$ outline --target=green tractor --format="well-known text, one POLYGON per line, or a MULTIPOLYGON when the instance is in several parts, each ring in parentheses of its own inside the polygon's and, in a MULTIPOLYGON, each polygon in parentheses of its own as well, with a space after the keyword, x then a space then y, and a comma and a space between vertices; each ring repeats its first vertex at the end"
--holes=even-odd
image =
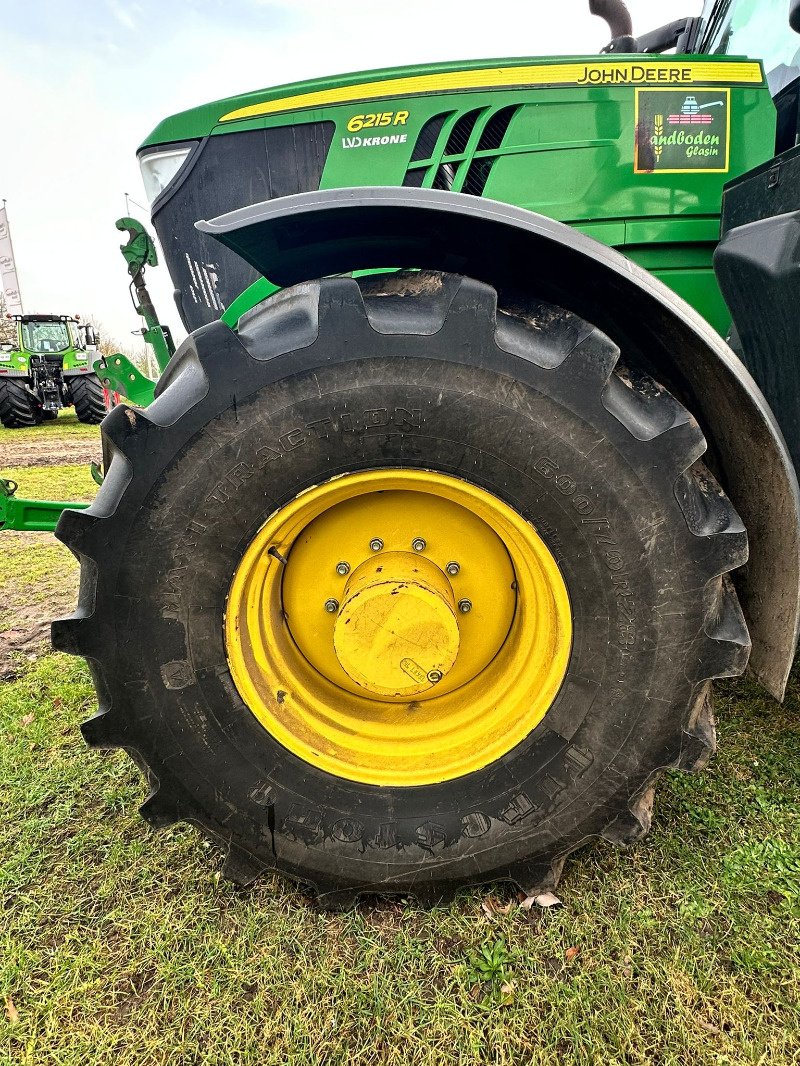
POLYGON ((98 338, 91 324, 81 324, 78 318, 62 315, 29 314, 13 316, 16 327, 16 342, 3 343, 0 347, 0 420, 5 428, 12 429, 31 427, 56 418, 62 408, 74 406, 77 417, 82 423, 99 424, 109 409, 108 392, 92 369, 98 338))
POLYGON ((188 337, 168 363, 148 408, 118 407, 104 419, 105 480, 89 510, 64 510, 56 534, 82 562, 78 610, 52 627, 55 647, 88 659, 100 709, 82 728, 89 746, 125 748, 150 784, 142 815, 156 828, 187 819, 225 847, 225 874, 244 885, 269 868, 312 888, 322 906, 346 906, 364 893, 409 894, 430 903, 471 884, 506 879, 532 895, 555 888, 568 855, 597 836, 624 845, 648 832, 657 780, 666 768, 700 769, 715 749, 711 681, 751 671, 776 698, 783 697, 797 642, 800 595, 798 308, 800 178, 797 2, 729 0, 638 38, 620 0, 590 0, 614 38, 601 55, 448 63, 330 77, 212 102, 162 121, 138 151, 153 216, 188 337))

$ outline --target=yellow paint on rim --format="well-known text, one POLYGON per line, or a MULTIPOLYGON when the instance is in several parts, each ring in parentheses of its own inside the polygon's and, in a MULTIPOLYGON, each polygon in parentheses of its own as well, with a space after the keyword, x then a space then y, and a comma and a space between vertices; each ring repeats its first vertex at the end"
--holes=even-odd
POLYGON ((450 671, 459 652, 460 636, 453 590, 445 574, 432 561, 411 552, 381 552, 360 564, 347 582, 344 601, 334 624, 333 642, 335 654, 344 670, 366 695, 407 699, 433 689, 450 671))
POLYGON ((490 764, 521 742, 547 713, 563 682, 571 652, 572 626, 568 593, 556 561, 531 524, 495 495, 452 476, 421 470, 372 470, 341 476, 300 494, 269 518, 246 549, 232 579, 225 615, 225 643, 232 676, 245 704, 274 738, 305 762, 342 778, 377 785, 424 785, 460 777, 490 764), (378 612, 377 623, 356 638, 343 635, 366 610, 358 600, 366 595, 378 612), (411 658, 406 689, 400 659, 411 658), (413 540, 425 540, 424 550, 413 555, 413 540), (393 616, 391 599, 407 598, 393 616), (349 563, 347 575, 335 571, 340 560, 349 563), (398 653, 416 641, 414 655, 398 653), (450 561, 460 564, 456 573, 446 572, 450 561))
MULTIPOLYGON (((377 537, 383 543, 377 558, 390 556, 402 562, 418 537, 425 540, 425 550, 416 556, 429 562, 456 599, 470 598, 474 605, 468 614, 458 613, 460 651, 451 669, 434 688, 421 689, 415 697, 421 701, 442 695, 468 682, 490 664, 509 634, 516 608, 515 570, 505 544, 488 522, 460 502, 445 495, 386 486, 381 492, 356 493, 320 512, 294 540, 282 583, 282 605, 291 636, 301 653, 318 672, 355 696, 365 696, 363 688, 344 667, 336 651, 337 614, 308 609, 309 589, 321 587, 319 603, 332 597, 343 605, 365 559, 376 557, 368 543, 377 537), (456 577, 445 577, 448 562, 457 561, 461 567, 456 577), (348 577, 334 574, 338 562, 346 561, 351 568, 348 577)), ((391 579, 405 576, 397 561, 386 575, 391 579)), ((402 701, 408 694, 388 695, 383 698, 402 701)), ((423 664, 415 660, 407 668, 423 670, 423 664)), ((437 579, 428 571, 428 581, 437 579)))
POLYGON ((760 63, 747 61, 710 62, 706 61, 680 62, 660 59, 635 62, 594 61, 483 68, 414 75, 353 84, 309 92, 247 105, 224 114, 218 121, 228 122, 308 108, 318 108, 373 99, 446 92, 572 85, 593 87, 662 85, 677 89, 687 85, 716 84, 760 85, 764 82, 760 63), (662 70, 666 72, 662 80, 659 74, 662 70))

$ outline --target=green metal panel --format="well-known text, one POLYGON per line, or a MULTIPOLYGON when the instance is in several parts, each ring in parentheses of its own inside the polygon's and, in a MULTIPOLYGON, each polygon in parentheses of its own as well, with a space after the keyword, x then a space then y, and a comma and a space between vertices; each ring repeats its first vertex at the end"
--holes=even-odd
POLYGON ((33 531, 54 531, 63 510, 86 509, 89 505, 84 503, 31 500, 16 497, 17 483, 0 477, 0 530, 33 531))
MULTIPOLYGON (((595 57, 522 59, 410 67, 313 81, 256 92, 196 108, 161 122, 145 145, 304 122, 332 121, 337 127, 322 175, 321 188, 410 184, 474 192, 476 176, 483 179, 481 195, 545 214, 575 227, 644 264, 689 301, 723 334, 730 324, 713 273, 711 257, 718 237, 722 188, 727 181, 773 156, 776 113, 759 67, 731 57, 595 57), (689 152, 682 143, 714 134, 720 142, 716 158, 704 159, 701 147, 689 152), (669 126, 682 102, 691 109, 693 99, 702 118, 686 117, 686 126, 669 126), (440 132, 421 153, 418 137, 440 115, 440 132), (510 117, 499 144, 491 138, 492 121, 503 113, 510 117), (655 160, 650 145, 660 130, 663 143, 655 160), (473 113, 475 121, 464 135, 464 116, 473 113), (343 93, 356 98, 337 104, 343 93), (653 167, 641 166, 648 153, 653 167)), ((250 305, 255 292, 236 301, 225 317, 231 323, 250 305)))

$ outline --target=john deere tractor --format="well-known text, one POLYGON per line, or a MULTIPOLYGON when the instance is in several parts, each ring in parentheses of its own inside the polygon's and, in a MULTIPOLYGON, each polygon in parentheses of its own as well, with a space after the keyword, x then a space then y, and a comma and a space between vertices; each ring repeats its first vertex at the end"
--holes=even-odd
POLYGON ((82 562, 78 610, 52 627, 56 648, 87 657, 100 707, 82 729, 90 746, 125 748, 150 785, 141 813, 155 827, 187 819, 224 846, 228 876, 246 884, 267 868, 312 887, 323 906, 346 906, 362 893, 399 893, 434 902, 469 884, 503 878, 534 894, 555 887, 568 854, 595 837, 628 844, 648 831, 657 780, 665 768, 700 769, 715 749, 711 681, 751 671, 774 696, 782 697, 797 643, 800 581, 797 462, 799 201, 797 2, 729 0, 638 38, 620 0, 590 0, 614 38, 601 55, 472 61, 372 71, 283 86, 203 105, 160 122, 138 153, 187 338, 169 362, 148 408, 119 407, 104 419, 105 481, 88 511, 64 510, 56 534, 82 562))
POLYGON ((0 420, 7 429, 30 427, 56 418, 60 409, 73 406, 80 422, 99 425, 108 410, 107 392, 93 371, 92 361, 96 351, 97 339, 93 326, 68 315, 15 315, 17 343, 4 343, 0 349, 0 420))

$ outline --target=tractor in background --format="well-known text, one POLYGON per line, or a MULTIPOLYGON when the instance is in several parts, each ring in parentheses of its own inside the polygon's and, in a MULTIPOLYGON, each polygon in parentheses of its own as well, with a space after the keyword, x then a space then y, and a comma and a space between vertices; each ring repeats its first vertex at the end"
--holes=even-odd
POLYGON ((6 429, 17 429, 35 426, 44 421, 55 419, 62 408, 74 406, 78 421, 88 424, 99 424, 109 409, 108 393, 94 371, 98 339, 91 323, 81 323, 79 318, 64 315, 26 314, 12 316, 16 327, 16 342, 3 343, 0 347, 0 421, 6 429))
MULTIPOLYGON (((38 316, 16 316, 20 322, 18 331, 25 341, 47 347, 64 342, 65 337, 74 338, 77 332, 83 347, 68 350, 61 356, 48 350, 34 362, 9 342, 0 346, 0 412, 7 428, 19 428, 56 417, 58 398, 73 398, 79 420, 97 424, 123 395, 130 404, 145 406, 152 402, 155 381, 147 377, 129 357, 119 352, 107 355, 99 354, 97 333, 90 324, 81 326, 78 319, 61 320, 38 316), (90 402, 92 406, 88 416, 85 407, 90 402), (29 320, 37 322, 36 328, 27 324, 29 320), (74 360, 78 370, 69 369, 74 360)), ((158 264, 154 242, 141 223, 129 216, 116 221, 116 228, 128 234, 128 240, 120 248, 126 263, 134 309, 144 321, 141 336, 154 355, 159 371, 163 371, 176 348, 168 325, 159 322, 145 280, 145 270, 158 264)), ((18 494, 18 482, 0 477, 0 530, 33 531, 54 531, 63 509, 84 509, 84 504, 30 499, 18 494)), ((102 484, 103 476, 99 461, 90 466, 93 479, 102 484)))

